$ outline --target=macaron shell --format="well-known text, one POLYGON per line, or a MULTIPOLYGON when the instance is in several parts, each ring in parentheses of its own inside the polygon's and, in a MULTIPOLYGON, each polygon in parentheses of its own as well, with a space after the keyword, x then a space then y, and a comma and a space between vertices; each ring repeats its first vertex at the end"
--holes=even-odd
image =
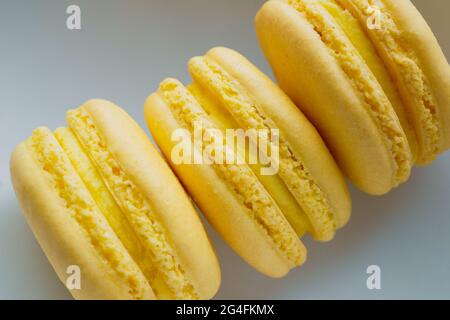
POLYGON ((403 32, 405 36, 404 40, 408 43, 408 47, 412 47, 420 62, 420 65, 429 82, 435 98, 438 104, 439 116, 441 121, 442 141, 440 152, 444 152, 450 148, 450 68, 447 60, 434 34, 421 14, 409 0, 382 0, 395 19, 396 23, 403 32))
POLYGON ((208 299, 214 296, 220 285, 220 270, 217 259, 201 222, 187 195, 161 156, 150 142, 143 130, 120 108, 104 100, 91 100, 81 107, 91 116, 93 121, 105 140, 108 147, 124 170, 147 198, 164 229, 188 278, 193 284, 201 299, 208 299))
POLYGON ((337 0, 319 0, 322 6, 330 13, 346 34, 368 66, 382 87, 390 101, 398 117, 402 127, 407 137, 414 161, 417 159, 418 147, 417 137, 412 127, 407 118, 401 98, 397 88, 392 80, 390 75, 386 69, 382 60, 379 56, 375 47, 366 34, 358 19, 351 14, 348 10, 338 4, 337 0))
MULTIPOLYGON (((311 223, 305 213, 287 187, 279 175, 264 175, 262 169, 267 166, 261 163, 249 164, 249 166, 272 197, 300 238, 306 233, 312 229, 311 223)), ((241 129, 238 124, 228 111, 224 108, 212 97, 195 82, 187 87, 190 92, 195 98, 218 128, 226 134, 226 129, 241 129)), ((248 159, 250 154, 250 147, 246 146, 242 152, 248 159)))
POLYGON ((363 190, 371 194, 380 195, 386 193, 392 189, 395 180, 396 170, 392 157, 384 142, 379 130, 367 111, 361 107, 361 101, 350 84, 346 76, 325 45, 309 23, 286 3, 272 0, 265 4, 256 17, 257 33, 262 47, 272 67, 281 87, 293 100, 318 129, 341 168, 352 181, 363 190))
POLYGON ((419 12, 409 0, 391 1, 380 1, 376 3, 392 21, 392 28, 387 30, 383 25, 381 30, 367 28, 367 13, 362 10, 370 3, 365 0, 337 0, 357 18, 376 47, 387 69, 390 73, 403 99, 406 114, 416 133, 419 148, 417 163, 423 165, 431 163, 439 153, 443 152, 449 147, 448 136, 448 128, 450 73, 448 63, 433 33, 419 12))
MULTIPOLYGON (((287 274, 293 266, 291 262, 284 257, 267 235, 248 213, 248 209, 242 205, 228 187, 211 166, 204 164, 188 165, 176 165, 172 163, 173 168, 206 216, 208 220, 234 250, 246 261, 260 272, 271 277, 281 277, 287 274)), ((175 144, 171 139, 172 132, 180 127, 177 121, 169 110, 166 104, 158 94, 152 94, 145 103, 145 115, 150 131, 170 163, 171 161, 170 154, 175 144)))
MULTIPOLYGON (((63 284, 65 284, 69 276, 67 268, 73 265, 80 267, 81 275, 81 289, 70 290, 71 294, 77 299, 107 300, 112 299, 135 299, 129 292, 129 287, 111 269, 101 258, 92 245, 86 234, 71 216, 64 204, 59 199, 58 193, 50 187, 42 173, 40 168, 30 154, 26 145, 22 143, 15 150, 11 159, 11 176, 16 195, 28 222, 39 243, 63 284)), ((155 299, 151 288, 147 284, 147 289, 143 299, 155 299)))
MULTIPOLYGON (((326 198, 303 163, 301 158, 294 154, 283 136, 279 135, 278 139, 271 145, 278 150, 269 156, 272 162, 269 174, 276 175, 281 179, 286 187, 285 192, 289 193, 294 196, 295 200, 303 210, 298 212, 298 217, 306 215, 311 226, 308 230, 318 240, 327 241, 331 240, 335 233, 337 224, 334 220, 334 214, 326 198)), ((188 66, 195 83, 202 87, 202 92, 212 98, 221 107, 232 115, 241 130, 263 130, 259 132, 271 133, 280 132, 272 120, 262 110, 258 104, 242 85, 219 64, 206 56, 192 58, 188 66)), ((264 159, 268 154, 266 148, 258 148, 258 152, 265 154, 264 159)), ((268 138, 259 139, 259 142, 269 143, 268 138)), ((270 188, 264 190, 270 194, 270 188)), ((284 213, 285 217, 289 217, 289 214, 284 213)), ((260 182, 265 179, 259 177, 260 182)))
POLYGON ((322 191, 325 195, 335 214, 336 223, 338 227, 344 226, 349 221, 351 210, 351 199, 344 178, 331 155, 317 131, 301 112, 281 90, 265 75, 244 57, 235 51, 227 48, 214 48, 205 55, 217 62, 230 74, 250 93, 266 115, 274 121, 282 136, 286 139, 294 153, 300 157, 322 191))
POLYGON ((102 213, 108 221, 113 230, 136 263, 143 269, 141 266, 148 255, 145 254, 145 250, 134 232, 127 219, 111 194, 108 188, 89 157, 85 152, 70 128, 59 128, 53 133, 56 138, 83 182, 102 213))

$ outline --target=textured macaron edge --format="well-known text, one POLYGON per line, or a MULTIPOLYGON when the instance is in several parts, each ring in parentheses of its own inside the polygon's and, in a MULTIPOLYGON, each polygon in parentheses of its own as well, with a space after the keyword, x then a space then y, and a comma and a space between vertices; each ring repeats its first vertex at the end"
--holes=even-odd
MULTIPOLYGON (((96 133, 100 135, 102 144, 106 145, 108 156, 121 168, 127 179, 127 184, 132 184, 141 202, 145 203, 151 212, 151 218, 157 225, 168 251, 173 258, 168 260, 161 256, 163 265, 159 265, 164 280, 174 292, 176 298, 183 299, 208 299, 214 296, 220 285, 220 270, 217 259, 201 222, 189 199, 178 181, 160 155, 151 143, 145 133, 127 113, 115 105, 105 100, 90 100, 77 109, 90 119, 89 124, 95 126, 96 133), (177 272, 171 267, 172 263, 176 266, 177 272)), ((153 247, 154 253, 161 254, 157 247, 153 247)), ((126 205, 119 200, 127 200, 123 198, 118 200, 118 204, 126 205)), ((80 134, 71 124, 75 134, 80 134)), ((71 125, 70 111, 67 118, 71 125)), ((80 141, 87 142, 85 138, 79 137, 80 141)), ((116 197, 120 194, 114 194, 115 189, 110 191, 116 197)))
POLYGON ((273 81, 241 54, 228 48, 219 47, 212 49, 206 54, 222 66, 230 75, 234 77, 255 101, 267 117, 271 119, 282 135, 294 155, 301 160, 313 178, 314 182, 322 192, 327 203, 332 208, 333 218, 338 228, 343 227, 349 220, 351 213, 351 201, 348 189, 344 178, 336 163, 322 139, 314 127, 289 98, 273 81))
MULTIPOLYGON (((349 82, 349 78, 310 24, 297 11, 284 1, 272 0, 263 5, 256 17, 257 34, 262 48, 282 88, 302 110, 319 131, 336 159, 340 167, 357 186, 368 193, 378 195, 385 194, 400 182, 406 180, 409 174, 411 164, 406 160, 404 174, 399 180, 397 174, 398 170, 391 153, 386 146, 386 137, 381 134, 380 130, 366 108, 361 108, 361 97, 349 82), (346 112, 341 112, 344 105, 346 112)), ((406 135, 402 141, 407 142, 406 135)))
POLYGON ((405 109, 397 87, 379 55, 375 46, 369 38, 359 20, 340 4, 335 0, 318 0, 323 7, 330 13, 346 34, 368 66, 380 84, 391 103, 398 117, 402 127, 407 137, 413 157, 413 162, 416 161, 418 154, 418 143, 416 134, 411 124, 406 115, 405 109))
POLYGON ((408 35, 406 38, 410 47, 415 53, 420 64, 421 69, 424 73, 429 85, 437 105, 441 134, 440 146, 438 153, 446 152, 450 147, 450 67, 446 58, 438 42, 436 37, 424 18, 412 3, 411 1, 399 0, 400 1, 382 0, 391 13, 398 27, 408 35))
MULTIPOLYGON (((195 83, 203 87, 204 91, 209 93, 224 108, 231 114, 244 130, 250 129, 265 130, 277 129, 280 133, 279 144, 280 153, 279 166, 279 175, 304 211, 313 227, 312 234, 319 240, 327 241, 332 239, 338 226, 342 222, 335 215, 334 208, 330 204, 326 194, 324 194, 298 152, 294 152, 289 142, 283 137, 285 136, 282 123, 274 123, 273 119, 267 114, 258 101, 245 87, 244 81, 256 82, 261 74, 257 74, 254 70, 248 68, 251 64, 237 52, 223 48, 214 48, 204 56, 191 59, 189 66, 195 83), (247 65, 246 74, 250 78, 244 79, 236 77, 232 74, 243 70, 247 65)), ((276 101, 279 114, 286 111, 286 104, 279 104, 280 100, 276 101)), ((266 84, 258 89, 268 92, 273 88, 266 84)))
POLYGON ((393 1, 385 0, 372 4, 365 0, 339 0, 339 2, 357 17, 366 28, 367 33, 377 48, 387 68, 391 74, 401 94, 409 120, 413 126, 419 143, 419 154, 417 164, 428 164, 434 160, 438 154, 449 148, 449 131, 448 127, 450 98, 450 67, 433 33, 422 16, 412 3, 408 0, 393 1), (376 5, 381 11, 381 27, 368 30, 364 23, 367 19, 367 7, 376 5))
POLYGON ((404 182, 409 178, 412 164, 412 155, 406 135, 401 126, 394 108, 391 104, 383 89, 359 53, 345 33, 334 19, 322 5, 315 0, 284 0, 302 15, 313 27, 339 64, 342 70, 343 70, 355 91, 359 96, 361 101, 361 105, 366 109, 379 129, 385 145, 391 154, 395 167, 395 174, 393 185, 395 187, 404 182))
MULTIPOLYGON (((266 228, 261 225, 262 220, 255 220, 254 211, 244 204, 252 198, 246 198, 240 191, 236 193, 229 183, 245 177, 241 182, 258 183, 257 179, 248 167, 236 167, 235 173, 226 169, 214 168, 208 164, 173 164, 171 154, 174 143, 171 138, 172 132, 187 125, 183 120, 176 116, 172 107, 183 109, 183 118, 191 116, 198 116, 201 112, 201 108, 196 100, 182 84, 174 79, 166 79, 157 92, 149 96, 145 104, 145 115, 150 131, 171 165, 208 220, 234 250, 246 261, 262 273, 271 277, 281 277, 287 274, 291 268, 304 262, 306 258, 306 250, 297 237, 289 224, 273 202, 267 193, 265 201, 272 203, 273 212, 277 214, 277 220, 267 219, 263 222, 277 229, 283 226, 286 232, 279 235, 289 237, 293 243, 295 250, 299 250, 294 261, 290 260, 276 243, 266 228), (171 98, 175 99, 170 102, 166 90, 172 90, 171 98), (237 179, 229 180, 227 175, 233 173, 237 179), (245 176, 241 175, 242 171, 246 172, 245 176)), ((204 123, 210 123, 206 117, 204 123)), ((264 190, 261 185, 257 190, 264 190)), ((255 187, 248 190, 254 192, 255 187)))
MULTIPOLYGON (((38 161, 30 145, 30 139, 17 146, 11 157, 11 176, 16 195, 29 225, 61 281, 65 284, 68 277, 67 268, 73 265, 79 267, 81 272, 81 289, 69 290, 76 299, 153 299, 154 295, 151 288, 120 242, 109 228, 100 212, 95 211, 86 216, 76 212, 77 208, 73 207, 70 199, 64 199, 62 195, 63 191, 52 186, 54 178, 63 180, 68 178, 62 175, 52 177, 53 173, 44 174, 43 164, 38 161), (103 231, 108 232, 110 238, 108 246, 116 260, 112 267, 108 262, 110 260, 101 255, 98 250, 100 244, 93 240, 98 224, 103 225, 103 231), (76 219, 75 215, 81 219, 92 217, 93 223, 87 225, 91 229, 91 233, 76 219), (128 279, 134 278, 131 283, 126 280, 127 276, 116 268, 120 265, 128 270, 128 279)), ((70 170, 66 175, 75 177, 71 184, 82 188, 82 182, 77 180, 75 170, 70 170)), ((39 133, 46 133, 51 137, 51 131, 47 128, 38 128, 39 133)), ((88 202, 95 207, 95 203, 88 197, 87 190, 83 190, 88 202)), ((57 141, 53 139, 54 149, 50 152, 57 152, 57 141)), ((78 191, 66 196, 77 199, 78 191)), ((66 166, 70 160, 65 159, 66 166)), ((59 156, 65 158, 63 153, 59 156)))

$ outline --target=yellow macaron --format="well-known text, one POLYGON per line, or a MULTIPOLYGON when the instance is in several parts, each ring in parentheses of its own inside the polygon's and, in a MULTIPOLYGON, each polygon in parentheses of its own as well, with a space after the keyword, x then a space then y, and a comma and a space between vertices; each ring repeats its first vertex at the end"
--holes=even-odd
MULTIPOLYGON (((378 66, 384 65, 392 79, 393 84, 403 102, 403 108, 408 120, 416 135, 418 149, 417 164, 427 164, 433 161, 437 155, 450 148, 450 67, 432 31, 420 13, 409 0, 383 0, 379 1, 357 0, 336 0, 334 6, 339 14, 348 15, 347 22, 357 21, 363 31, 367 35, 366 39, 373 45, 370 51, 379 56, 378 66), (371 22, 378 11, 379 17, 378 26, 371 22)), ((345 26, 346 22, 340 23, 345 26)))
POLYGON ((414 161, 420 164, 428 163, 439 153, 447 149, 449 145, 450 68, 435 38, 423 19, 409 0, 271 0, 264 5, 256 17, 257 33, 262 47, 281 86, 315 124, 343 170, 358 187, 371 194, 383 194, 407 180, 414 161))
MULTIPOLYGON (((224 48, 214 48, 204 56, 192 58, 188 64, 194 82, 186 87, 174 79, 167 79, 161 83, 158 91, 149 96, 145 104, 145 117, 153 136, 180 179, 213 226, 222 236, 247 262, 266 275, 273 277, 283 277, 290 269, 303 263, 306 257, 306 250, 298 237, 310 232, 316 240, 330 241, 338 229, 346 224, 350 216, 351 202, 343 177, 328 150, 316 130, 283 92, 266 76, 236 51, 224 48), (173 158, 173 152, 178 145, 172 134, 182 128, 194 136, 198 123, 205 130, 200 133, 205 136, 210 129, 223 133, 218 139, 222 141, 229 130, 260 130, 264 132, 279 132, 277 171, 272 174, 263 174, 261 163, 199 163, 195 164, 177 163, 173 158)), ((253 151, 249 145, 245 148, 236 150, 225 149, 225 153, 232 151, 237 159, 241 153, 246 160, 253 151)), ((201 146, 193 145, 197 152, 202 153, 214 143, 211 139, 201 146)), ((264 153, 261 145, 257 145, 256 153, 264 153)))
POLYGON ((36 128, 31 137, 17 146, 11 158, 11 175, 17 197, 29 224, 41 246, 62 282, 66 283, 68 275, 66 271, 71 266, 79 266, 81 273, 81 288, 73 288, 70 292, 77 299, 209 299, 217 292, 220 282, 220 271, 216 257, 194 207, 170 169, 139 126, 121 109, 108 101, 92 100, 67 113, 68 128, 59 128, 53 133, 46 127, 36 128))

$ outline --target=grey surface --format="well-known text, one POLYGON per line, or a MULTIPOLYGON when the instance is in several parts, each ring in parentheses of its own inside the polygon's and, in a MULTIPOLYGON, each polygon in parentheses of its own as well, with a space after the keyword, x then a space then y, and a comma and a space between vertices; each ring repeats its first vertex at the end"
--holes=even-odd
MULTIPOLYGON (((253 17, 263 0, 207 0, 75 1, 82 9, 82 31, 68 31, 65 26, 66 8, 72 1, 8 1, 0 0, 0 89, 1 95, 0 124, 0 298, 41 299, 64 299, 71 298, 57 278, 36 242, 19 209, 10 182, 8 160, 14 146, 29 135, 36 126, 46 125, 53 129, 63 125, 65 111, 91 98, 107 98, 122 106, 144 127, 142 107, 147 95, 154 90, 163 78, 170 76, 189 82, 186 60, 216 45, 228 46, 239 50, 268 73, 269 69, 260 52, 254 34, 253 17)), ((352 221, 331 243, 321 244, 305 239, 310 254, 307 264, 281 280, 272 280, 260 275, 245 264, 209 229, 222 266, 223 284, 216 298, 269 298, 282 299, 341 298, 345 299, 362 298, 374 299, 385 298, 450 298, 450 195, 450 153, 439 159, 432 167, 415 170, 410 182, 385 197, 370 197, 352 188, 354 207, 352 221), (374 263, 382 268, 382 291, 371 291, 366 288, 366 267, 374 263)), ((438 36, 446 53, 450 55, 450 43, 448 37, 450 0, 415 0, 417 4, 438 36)))

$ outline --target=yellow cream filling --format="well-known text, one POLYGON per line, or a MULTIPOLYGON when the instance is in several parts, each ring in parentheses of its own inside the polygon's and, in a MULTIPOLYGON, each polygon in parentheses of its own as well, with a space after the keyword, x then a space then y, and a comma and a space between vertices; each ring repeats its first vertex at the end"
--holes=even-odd
POLYGON ((156 273, 151 282, 157 296, 161 299, 168 296, 163 287, 167 286, 175 299, 198 299, 198 295, 193 286, 189 281, 183 268, 178 261, 177 255, 170 242, 163 227, 159 222, 146 198, 135 184, 129 178, 108 148, 104 140, 90 116, 82 107, 75 110, 69 111, 67 118, 70 127, 91 159, 120 208, 131 226, 144 249, 151 257, 156 273))
POLYGON ((334 21, 328 18, 327 12, 317 1, 305 0, 285 0, 296 10, 306 18, 311 24, 347 76, 349 81, 364 101, 367 109, 369 113, 377 124, 383 134, 384 143, 390 151, 396 168, 396 174, 394 178, 394 187, 407 180, 409 176, 412 162, 410 149, 405 135, 392 106, 384 93, 377 80, 346 35, 342 33, 334 21))
POLYGON ((415 114, 409 122, 417 123, 416 128, 417 139, 421 140, 420 146, 421 148, 418 161, 421 163, 427 163, 432 161, 439 152, 441 135, 438 114, 438 107, 427 79, 420 67, 420 63, 413 50, 407 47, 402 35, 393 18, 380 1, 375 2, 367 0, 337 0, 337 2, 354 14, 359 20, 362 25, 366 28, 366 22, 369 17, 369 7, 376 7, 380 9, 382 13, 380 22, 381 28, 369 31, 382 46, 399 70, 399 75, 402 79, 407 89, 408 93, 414 100, 421 110, 410 110, 415 114))
POLYGON ((400 96, 387 71, 381 59, 378 55, 375 48, 372 43, 366 35, 358 20, 348 11, 340 6, 335 0, 319 0, 322 5, 333 17, 348 37, 351 42, 368 66, 378 81, 393 106, 396 113, 407 136, 409 144, 415 158, 417 154, 417 143, 415 134, 410 125, 406 117, 405 111, 400 96))
MULTIPOLYGON (((307 217, 299 205, 282 180, 278 175, 261 175, 262 164, 249 164, 251 169, 275 201, 299 237, 302 237, 311 227, 307 217)), ((238 129, 239 126, 228 111, 222 107, 216 102, 200 87, 194 83, 187 87, 216 126, 220 128, 224 133, 226 129, 238 129)), ((247 144, 245 152, 247 160, 249 156, 249 148, 247 144)))
MULTIPOLYGON (((300 158, 294 154, 286 140, 280 133, 279 148, 279 175, 292 195, 308 217, 313 229, 313 235, 320 240, 329 240, 333 237, 337 227, 333 211, 326 197, 300 158)), ((230 113, 242 129, 260 129, 267 130, 276 129, 275 125, 270 119, 266 117, 251 97, 247 94, 245 89, 222 68, 210 59, 205 57, 198 57, 191 60, 190 65, 190 71, 196 83, 203 88, 230 113)))
POLYGON ((65 153, 52 133, 46 128, 38 128, 33 133, 31 137, 28 141, 28 145, 34 158, 41 167, 47 179, 52 186, 58 193, 60 198, 75 220, 86 233, 95 249, 112 270, 128 284, 130 294, 137 299, 142 299, 146 290, 147 283, 141 275, 140 271, 126 251, 102 214, 65 153))
POLYGON ((144 249, 137 236, 106 186, 97 170, 77 140, 71 129, 67 128, 59 128, 53 133, 83 182, 93 198, 101 212, 105 217, 115 233, 118 237, 133 259, 138 265, 148 281, 152 286, 159 299, 170 299, 172 295, 169 289, 163 282, 155 279, 157 272, 154 267, 149 253, 144 249))
POLYGON ((69 128, 59 128, 54 133, 56 138, 90 193, 100 210, 106 218, 118 237, 122 242, 132 257, 141 257, 144 253, 127 220, 123 215, 121 210, 118 206, 95 168, 83 150, 73 133, 69 128))
MULTIPOLYGON (((247 165, 225 164, 214 163, 212 166, 217 174, 227 185, 233 192, 243 205, 248 208, 248 213, 268 236, 284 256, 295 265, 301 264, 304 259, 305 251, 295 234, 279 209, 251 170, 247 165)), ((165 102, 180 125, 182 127, 187 129, 192 133, 196 124, 202 124, 203 130, 214 129, 218 129, 209 118, 207 114, 184 86, 176 80, 169 79, 161 83, 159 93, 161 97, 165 102)), ((203 148, 208 148, 212 142, 204 141, 203 148)), ((222 144, 225 145, 224 140, 222 144)))

